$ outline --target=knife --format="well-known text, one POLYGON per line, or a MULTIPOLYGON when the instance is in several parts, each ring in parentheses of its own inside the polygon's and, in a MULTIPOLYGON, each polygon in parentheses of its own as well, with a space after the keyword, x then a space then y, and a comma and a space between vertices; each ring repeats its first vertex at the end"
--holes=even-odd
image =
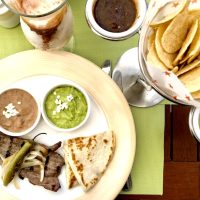
MULTIPOLYGON (((112 64, 110 60, 108 59, 106 60, 105 60, 101 68, 104 72, 112 78, 112 74, 113 70, 112 69, 112 64)), ((131 174, 130 174, 122 190, 125 191, 130 191, 132 188, 132 181, 131 174)), ((122 91, 122 83, 123 82, 119 81, 120 80, 119 78, 117 82, 113 79, 122 91)))

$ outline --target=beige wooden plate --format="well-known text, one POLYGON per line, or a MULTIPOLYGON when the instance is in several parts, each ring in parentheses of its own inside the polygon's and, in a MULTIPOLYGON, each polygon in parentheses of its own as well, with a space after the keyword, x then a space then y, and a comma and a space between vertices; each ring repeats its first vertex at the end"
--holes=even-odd
POLYGON ((104 175, 94 188, 78 199, 110 200, 115 198, 121 190, 131 170, 135 154, 136 142, 136 137, 134 124, 129 106, 123 95, 111 78, 102 71, 96 65, 81 57, 67 52, 47 52, 36 50, 30 50, 10 56, 0 61, 0 86, 2 87, 10 84, 18 80, 29 76, 38 75, 46 75, 44 74, 61 76, 76 82, 86 89, 87 91, 101 107, 108 121, 109 128, 113 130, 116 135, 116 147, 114 156, 109 166, 104 175))

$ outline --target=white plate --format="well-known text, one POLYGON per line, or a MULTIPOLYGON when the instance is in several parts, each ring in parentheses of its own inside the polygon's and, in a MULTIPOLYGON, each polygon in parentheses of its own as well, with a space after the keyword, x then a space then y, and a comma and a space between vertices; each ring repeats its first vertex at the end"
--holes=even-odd
MULTIPOLYGON (((42 117, 37 127, 23 138, 31 139, 35 136, 40 133, 47 133, 47 135, 40 136, 35 140, 46 145, 52 145, 59 141, 63 141, 67 139, 82 136, 87 136, 102 132, 108 129, 107 121, 104 114, 99 105, 95 102, 90 95, 91 105, 91 112, 89 118, 85 124, 80 128, 74 131, 65 133, 61 132, 57 132, 51 128, 44 122, 42 117)), ((43 199, 54 200, 55 198, 64 199, 67 197, 68 200, 74 199, 85 194, 80 186, 70 190, 66 190, 66 179, 64 170, 64 166, 62 172, 59 178, 61 187, 58 192, 52 192, 47 190, 40 186, 34 186, 28 182, 28 180, 23 181, 21 180, 19 181, 21 190, 17 190, 13 184, 13 183, 9 184, 7 187, 3 187, 1 180, 0 185, 2 187, 11 194, 23 200, 27 200, 27 198, 30 194, 30 191, 34 191, 34 195, 29 197, 30 200, 34 199, 43 199)), ((18 88, 23 89, 27 91, 33 95, 40 104, 44 94, 49 90, 56 85, 63 84, 68 84, 72 83, 72 81, 56 76, 40 75, 42 76, 35 76, 20 80, 13 84, 8 87, 13 88, 18 88)), ((61 147, 58 152, 63 155, 61 147)))
POLYGON ((27 90, 31 87, 31 93, 36 93, 41 92, 47 88, 60 81, 72 80, 84 88, 88 93, 92 101, 92 113, 87 123, 80 129, 70 134, 56 133, 48 127, 42 121, 34 132, 31 137, 39 132, 47 132, 49 136, 39 136, 38 141, 48 144, 52 144, 58 141, 68 138, 93 134, 106 130, 108 127, 114 131, 116 138, 116 146, 113 158, 101 179, 92 189, 85 193, 80 186, 69 190, 66 187, 64 171, 59 178, 62 188, 56 193, 46 190, 42 187, 34 186, 26 181, 20 181, 21 189, 17 191, 11 183, 8 188, 2 188, 19 199, 44 199, 50 200, 55 199, 62 200, 66 199, 70 200, 74 199, 83 200, 112 200, 118 195, 127 179, 132 167, 135 154, 136 142, 136 137, 134 123, 130 109, 126 100, 116 84, 101 70, 94 64, 87 60, 79 56, 65 52, 48 52, 36 50, 32 50, 15 54, 0 61, 0 87, 17 86, 22 87, 27 90))

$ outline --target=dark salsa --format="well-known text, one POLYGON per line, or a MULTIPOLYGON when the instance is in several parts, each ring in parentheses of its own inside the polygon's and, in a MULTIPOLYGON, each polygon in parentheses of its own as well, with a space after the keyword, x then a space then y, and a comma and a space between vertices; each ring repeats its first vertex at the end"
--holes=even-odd
POLYGON ((95 4, 93 13, 96 21, 99 26, 104 29, 110 32, 123 32, 127 30, 132 26, 135 21, 137 16, 137 12, 136 5, 134 1, 135 0, 97 0, 96 4, 95 4))

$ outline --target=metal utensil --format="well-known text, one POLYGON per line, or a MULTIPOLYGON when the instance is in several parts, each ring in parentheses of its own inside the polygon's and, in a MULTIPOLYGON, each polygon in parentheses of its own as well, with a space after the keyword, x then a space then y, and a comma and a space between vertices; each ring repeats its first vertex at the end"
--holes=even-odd
POLYGON ((122 56, 121 56, 113 72, 112 78, 115 81, 122 91, 127 100, 130 105, 138 107, 148 107, 153 106, 157 104, 164 99, 163 98, 163 97, 158 94, 151 86, 147 84, 141 72, 138 60, 138 47, 127 50, 122 56))
POLYGON ((112 78, 112 65, 111 61, 107 59, 107 61, 106 59, 102 66, 102 70, 112 78))
MULTIPOLYGON (((110 60, 108 59, 106 60, 105 61, 102 66, 101 69, 112 78, 112 64, 110 60)), ((130 174, 122 190, 125 191, 130 191, 132 187, 132 181, 131 174, 130 174)), ((120 82, 118 78, 118 83, 119 81, 118 86, 120 87, 121 85, 119 84, 120 82)))

